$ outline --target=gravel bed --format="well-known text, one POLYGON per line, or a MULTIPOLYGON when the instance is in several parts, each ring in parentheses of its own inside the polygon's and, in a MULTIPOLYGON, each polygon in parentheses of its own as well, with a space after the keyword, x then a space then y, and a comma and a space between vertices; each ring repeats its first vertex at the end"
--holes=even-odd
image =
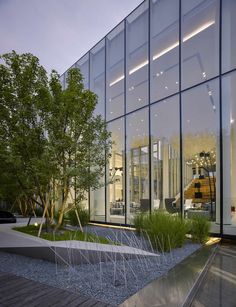
MULTIPOLYGON (((173 267, 195 251, 200 248, 201 245, 188 242, 184 247, 173 250, 169 253, 163 253, 158 257, 153 258, 141 256, 136 256, 132 259, 124 259, 112 262, 103 262, 92 265, 88 265, 61 266, 45 261, 8 253, 0 252, 0 271, 8 272, 50 285, 58 287, 75 293, 80 292, 99 300, 115 305, 119 304, 153 280, 168 272, 173 267)), ((127 231, 127 236, 119 230, 112 231, 108 228, 89 226, 86 230, 112 239, 112 235, 115 236, 115 242, 121 240, 124 245, 125 237, 129 246, 142 247, 147 250, 148 246, 147 242, 139 242, 140 238, 136 236, 133 232, 127 231)))

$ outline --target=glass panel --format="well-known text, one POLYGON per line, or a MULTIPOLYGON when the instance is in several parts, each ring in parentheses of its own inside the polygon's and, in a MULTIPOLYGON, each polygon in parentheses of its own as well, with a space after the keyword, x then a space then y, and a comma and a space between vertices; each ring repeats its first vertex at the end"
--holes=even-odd
POLYGON ((217 75, 219 71, 219 0, 182 0, 182 88, 186 88, 211 78, 217 75))
POLYGON ((151 83, 151 101, 154 102, 172 94, 178 91, 179 85, 179 1, 165 0, 155 1, 157 0, 152 0, 151 3, 151 73, 150 77, 151 83))
POLYGON ((133 223, 133 218, 136 213, 149 211, 150 206, 149 195, 149 153, 148 146, 149 142, 148 123, 148 109, 147 108, 133 113, 127 117, 127 168, 128 166, 127 175, 127 223, 133 223))
POLYGON ((236 68, 236 20, 235 16, 236 8, 236 1, 234 0, 226 0, 222 1, 222 70, 223 72, 236 68))
POLYGON ((108 125, 108 130, 112 132, 112 139, 113 143, 112 148, 112 155, 109 162, 109 166, 107 170, 107 177, 110 183, 107 187, 107 221, 112 223, 125 224, 125 182, 124 178, 125 174, 124 139, 124 117, 113 122, 108 125))
POLYGON ((180 136, 179 127, 179 97, 178 95, 160 102, 151 106, 151 121, 152 163, 151 169, 152 187, 152 209, 166 208, 169 213, 175 213, 179 211, 180 205, 180 157, 179 134, 180 136))
POLYGON ((213 81, 194 88, 182 94, 182 102, 183 118, 182 122, 183 136, 183 170, 184 178, 183 182, 185 203, 184 204, 184 212, 186 217, 190 218, 195 214, 207 217, 212 221, 212 226, 211 231, 215 233, 219 231, 220 213, 220 168, 219 145, 219 79, 213 81))
POLYGON ((90 52, 90 90, 97 94, 98 98, 98 103, 95 110, 95 114, 98 115, 102 115, 104 118, 105 108, 105 101, 104 103, 105 97, 105 40, 103 40, 95 46, 90 52))
POLYGON ((64 74, 60 76, 60 82, 63 90, 65 87, 65 74, 64 74))
POLYGON ((126 64, 127 68, 126 74, 127 78, 126 88, 127 102, 127 112, 140 108, 148 103, 148 0, 140 6, 130 15, 127 18, 126 31, 127 29, 126 38, 126 54, 127 60, 126 64))
POLYGON ((107 88, 106 97, 106 119, 109 120, 120 116, 124 114, 124 23, 122 23, 111 32, 107 37, 106 46, 107 50, 106 55, 106 70, 107 68, 106 77, 107 88))
POLYGON ((236 171, 235 173, 236 167, 236 90, 235 86, 236 82, 236 71, 224 77, 222 81, 222 109, 223 131, 222 129, 223 137, 223 192, 224 190, 223 199, 223 220, 224 226, 223 230, 225 234, 236 235, 236 171))
POLYGON ((105 177, 101 178, 101 184, 103 184, 104 185, 100 188, 94 191, 92 189, 90 192, 90 218, 92 221, 96 221, 105 222, 105 185, 104 187, 105 177))
POLYGON ((76 69, 77 68, 79 68, 83 76, 84 85, 85 89, 88 89, 89 87, 89 53, 88 53, 75 64, 76 69))

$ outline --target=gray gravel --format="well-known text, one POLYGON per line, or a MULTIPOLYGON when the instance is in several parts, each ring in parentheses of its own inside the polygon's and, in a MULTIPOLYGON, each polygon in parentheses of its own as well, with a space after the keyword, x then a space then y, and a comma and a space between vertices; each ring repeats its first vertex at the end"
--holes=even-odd
MULTIPOLYGON (((97 299, 114 305, 118 305, 147 284, 153 280, 168 272, 171 268, 198 249, 201 245, 197 244, 187 243, 184 247, 173 250, 169 253, 164 253, 154 259, 149 257, 138 256, 134 259, 120 260, 112 263, 108 261, 92 265, 61 266, 45 261, 8 253, 0 252, 0 271, 8 272, 50 285, 58 287, 73 292, 82 292, 87 295, 97 299)), ((127 237, 118 230, 112 231, 118 241, 119 236, 123 244, 126 237, 127 244, 137 247, 138 244, 148 250, 148 245, 146 242, 138 243, 139 238, 135 234, 128 231, 127 237)), ((109 229, 101 227, 88 226, 91 228, 86 231, 94 232, 100 235, 111 237, 111 233, 109 229)))

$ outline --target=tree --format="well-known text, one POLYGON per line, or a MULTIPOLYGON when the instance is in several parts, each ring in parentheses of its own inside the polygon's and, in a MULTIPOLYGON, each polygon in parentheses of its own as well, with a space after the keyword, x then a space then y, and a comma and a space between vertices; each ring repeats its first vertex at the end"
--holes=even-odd
POLYGON ((50 168, 45 158, 45 150, 48 141, 45 136, 43 119, 44 117, 42 105, 46 105, 50 99, 50 94, 47 76, 45 69, 39 64, 39 60, 34 56, 30 54, 19 55, 14 52, 0 56, 3 62, 0 66, 0 140, 1 151, 0 154, 1 170, 6 170, 0 174, 8 178, 12 183, 1 187, 8 193, 10 185, 14 187, 17 193, 16 198, 22 198, 30 199, 42 206, 45 206, 45 192, 49 181, 50 175, 48 171, 50 168))
POLYGON ((1 168, 0 181, 7 179, 8 185, 0 186, 0 193, 5 196, 13 186, 15 190, 14 196, 30 200, 42 206, 49 218, 51 212, 51 219, 56 206, 59 210, 59 216, 57 228, 61 225, 64 214, 69 210, 68 204, 72 191, 76 196, 73 200, 74 209, 84 199, 89 189, 96 189, 100 187, 100 179, 104 174, 105 166, 109 158, 111 146, 110 135, 102 118, 93 114, 97 101, 97 96, 90 91, 84 89, 82 75, 78 69, 71 69, 68 74, 67 88, 63 91, 57 72, 52 71, 49 81, 45 70, 39 63, 39 59, 30 54, 19 55, 14 52, 1 56, 3 62, 0 66, 0 153, 1 168))
POLYGON ((60 213, 57 227, 61 225, 63 217, 67 210, 71 210, 67 206, 70 191, 73 189, 75 193, 74 206, 76 207, 80 202, 86 198, 86 194, 90 188, 95 189, 100 188, 100 178, 104 175, 105 165, 108 162, 111 145, 110 134, 107 130, 104 120, 99 116, 94 117, 93 113, 97 102, 97 96, 90 91, 84 89, 82 75, 78 69, 71 69, 68 74, 67 83, 67 88, 63 91, 59 80, 59 76, 56 72, 52 72, 50 86, 52 94, 52 98, 47 120, 47 128, 50 154, 56 164, 57 170, 55 178, 56 188, 59 201, 58 205, 60 213))

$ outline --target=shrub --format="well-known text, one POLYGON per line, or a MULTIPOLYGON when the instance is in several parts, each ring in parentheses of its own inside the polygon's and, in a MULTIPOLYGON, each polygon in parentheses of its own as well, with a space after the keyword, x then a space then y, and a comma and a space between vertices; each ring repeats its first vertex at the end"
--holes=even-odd
POLYGON ((145 216, 142 222, 142 226, 144 234, 148 236, 154 248, 160 251, 170 251, 171 249, 183 246, 186 239, 186 234, 188 231, 188 225, 184 219, 183 221, 180 217, 167 214, 161 211, 156 211, 149 215, 145 216))
POLYGON ((135 229, 137 234, 140 235, 143 229, 144 225, 144 220, 146 215, 145 213, 142 213, 135 215, 134 219, 134 223, 135 229))
MULTIPOLYGON (((77 207, 77 211, 80 219, 81 225, 84 226, 88 224, 90 219, 89 211, 88 210, 81 207, 77 207)), ((69 221, 70 224, 74 226, 78 226, 79 225, 75 210, 72 210, 67 213, 67 217, 69 221)))
POLYGON ((208 219, 206 217, 196 214, 192 217, 191 222, 190 234, 192 235, 192 240, 195 242, 201 243, 205 243, 207 241, 210 229, 210 223, 208 219))
POLYGON ((42 217, 43 213, 43 209, 40 207, 36 207, 34 210, 35 213, 37 217, 42 217))

